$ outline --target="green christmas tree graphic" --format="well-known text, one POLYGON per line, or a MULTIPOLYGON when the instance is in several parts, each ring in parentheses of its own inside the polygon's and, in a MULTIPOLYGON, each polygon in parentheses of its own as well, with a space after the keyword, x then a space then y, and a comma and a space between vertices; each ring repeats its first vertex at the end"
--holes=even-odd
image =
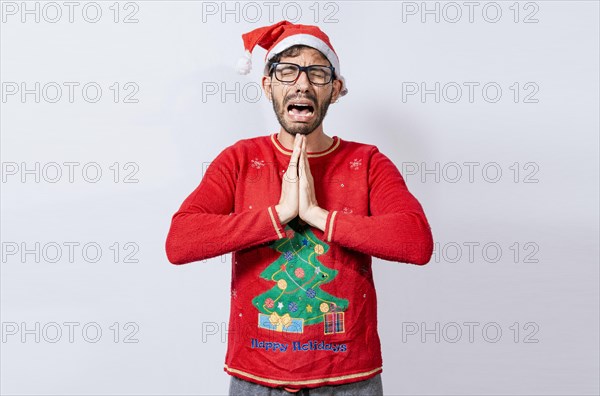
MULTIPOLYGON (((320 286, 332 281, 337 275, 338 271, 324 266, 319 260, 319 256, 327 253, 329 246, 315 236, 308 226, 304 226, 296 219, 285 226, 287 237, 273 242, 268 246, 281 253, 280 257, 263 270, 260 276, 265 279, 276 283, 274 287, 264 293, 257 296, 252 300, 253 305, 263 314, 269 317, 273 325, 280 323, 277 331, 285 331, 286 327, 295 328, 297 333, 299 326, 311 325, 323 322, 325 315, 331 312, 344 312, 348 306, 348 300, 335 297, 322 290, 320 286)), ((259 315, 259 327, 266 327, 261 325, 261 315, 259 315)))

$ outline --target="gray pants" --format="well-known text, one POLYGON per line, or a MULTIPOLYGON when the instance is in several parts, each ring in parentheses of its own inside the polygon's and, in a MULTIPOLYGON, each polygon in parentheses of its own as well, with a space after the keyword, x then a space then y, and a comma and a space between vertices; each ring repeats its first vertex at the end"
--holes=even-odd
POLYGON ((383 396, 383 390, 381 376, 381 372, 375 376, 369 379, 341 385, 332 385, 313 388, 304 388, 295 393, 289 392, 282 388, 274 388, 265 386, 244 380, 235 376, 231 376, 229 392, 230 396, 243 396, 247 395, 258 396, 306 396, 304 395, 318 396, 383 396))

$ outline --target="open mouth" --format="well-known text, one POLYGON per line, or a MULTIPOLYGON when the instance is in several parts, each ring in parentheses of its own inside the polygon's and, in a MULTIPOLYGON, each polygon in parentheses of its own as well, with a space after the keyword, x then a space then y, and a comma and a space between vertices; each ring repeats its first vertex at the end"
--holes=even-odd
POLYGON ((293 119, 297 121, 305 121, 313 117, 314 113, 314 108, 312 104, 306 103, 297 103, 291 102, 287 107, 287 111, 289 116, 293 119))

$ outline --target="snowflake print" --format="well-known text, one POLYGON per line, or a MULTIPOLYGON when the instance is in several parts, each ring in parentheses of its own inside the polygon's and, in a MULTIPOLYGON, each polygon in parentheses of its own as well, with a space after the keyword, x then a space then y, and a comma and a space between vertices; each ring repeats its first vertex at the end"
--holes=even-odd
POLYGON ((264 160, 260 160, 257 158, 251 160, 251 166, 254 168, 259 169, 265 165, 264 160))
POLYGON ((354 211, 350 208, 346 207, 345 206, 342 210, 343 213, 348 214, 353 212, 354 211))
POLYGON ((362 163, 362 159, 359 159, 355 158, 354 160, 349 162, 350 168, 353 170, 358 170, 360 166, 362 163))

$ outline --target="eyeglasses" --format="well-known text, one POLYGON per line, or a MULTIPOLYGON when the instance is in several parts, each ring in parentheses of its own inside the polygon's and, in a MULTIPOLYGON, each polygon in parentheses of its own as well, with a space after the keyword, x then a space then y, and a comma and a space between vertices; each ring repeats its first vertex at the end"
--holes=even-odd
POLYGON ((325 85, 330 83, 335 78, 334 75, 335 68, 331 66, 316 65, 304 66, 300 66, 293 63, 277 62, 272 64, 268 74, 270 75, 274 72, 276 79, 285 83, 292 83, 296 81, 302 71, 305 71, 310 82, 315 85, 325 85))

